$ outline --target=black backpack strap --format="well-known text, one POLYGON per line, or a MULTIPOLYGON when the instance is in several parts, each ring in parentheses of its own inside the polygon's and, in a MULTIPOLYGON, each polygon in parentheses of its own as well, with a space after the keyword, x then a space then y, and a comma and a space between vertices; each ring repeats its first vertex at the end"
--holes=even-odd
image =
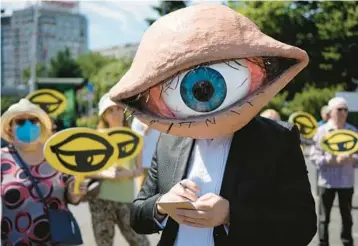
POLYGON ((36 180, 32 175, 27 165, 23 160, 16 150, 15 150, 13 154, 13 156, 15 160, 20 166, 26 174, 30 179, 36 190, 41 200, 44 204, 46 207, 47 205, 44 196, 39 187, 36 180))

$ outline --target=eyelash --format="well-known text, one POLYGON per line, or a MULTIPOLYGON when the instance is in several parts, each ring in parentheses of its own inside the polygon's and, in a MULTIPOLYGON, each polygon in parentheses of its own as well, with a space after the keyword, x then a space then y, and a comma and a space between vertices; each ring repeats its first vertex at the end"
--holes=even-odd
MULTIPOLYGON (((179 75, 185 71, 180 71, 174 75, 170 78, 165 80, 165 82, 161 82, 157 84, 159 84, 164 83, 161 87, 160 97, 161 99, 162 94, 167 92, 166 91, 170 89, 172 90, 176 90, 178 85, 179 85, 180 80, 179 79, 179 75), (172 83, 175 79, 177 80, 174 87, 175 88, 171 88, 172 83)), ((130 99, 125 100, 125 104, 129 105, 135 103, 145 94, 147 95, 146 102, 150 101, 149 100, 150 92, 150 88, 144 92, 140 93, 134 98, 132 97, 134 99, 128 98, 130 99)), ((206 67, 212 64, 220 63, 220 61, 215 61, 217 62, 213 62, 201 64, 190 69, 189 72, 191 71, 195 71, 197 69, 201 67, 206 67)), ((231 61, 235 62, 237 65, 242 67, 247 68, 239 63, 235 60, 226 60, 222 63, 224 63, 228 66, 236 70, 240 70, 232 66, 228 63, 231 61)), ((261 65, 264 64, 259 60, 254 58, 250 58, 249 61, 254 63, 259 66, 263 69, 265 69, 265 67, 261 65)), ((127 108, 128 107, 126 107, 125 112, 127 108)))
MULTIPOLYGON (((264 74, 262 85, 269 85, 273 82, 275 78, 285 70, 297 62, 295 59, 276 57, 254 57, 245 59, 252 63, 253 63, 261 68, 264 74)), ((176 89, 179 84, 179 75, 188 70, 184 70, 176 73, 168 79, 160 82, 143 92, 135 96, 122 100, 122 103, 125 104, 125 113, 129 107, 130 109, 130 113, 129 118, 135 115, 142 115, 140 101, 141 98, 146 96, 147 97, 145 101, 146 103, 149 101, 150 93, 151 88, 157 87, 159 83, 162 84, 160 94, 160 96, 168 90, 172 89, 176 89), (176 78, 177 80, 173 87, 172 83, 176 78)), ((224 63, 234 69, 238 69, 229 65, 229 62, 237 62, 233 59, 228 60, 218 61, 213 62, 205 63, 199 65, 191 68, 190 70, 194 70, 200 67, 206 67, 212 64, 220 63, 224 63)), ((261 91, 254 91, 251 93, 259 94, 264 93, 261 91)), ((151 124, 152 124, 160 120, 151 120, 151 124)), ((231 113, 239 114, 240 113, 235 111, 231 113)), ((252 106, 251 102, 247 101, 246 103, 250 104, 252 106)), ((184 124, 188 122, 182 122, 184 124)), ((238 65, 242 66, 241 64, 238 65)))

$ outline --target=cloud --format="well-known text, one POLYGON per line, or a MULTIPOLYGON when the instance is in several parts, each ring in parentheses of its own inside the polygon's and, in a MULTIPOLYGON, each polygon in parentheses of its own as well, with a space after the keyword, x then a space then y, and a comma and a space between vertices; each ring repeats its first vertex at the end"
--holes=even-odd
POLYGON ((113 25, 120 25, 121 30, 125 32, 136 32, 138 27, 141 26, 141 31, 143 31, 145 24, 145 19, 151 15, 151 9, 148 3, 146 5, 142 2, 81 2, 81 11, 89 16, 93 17, 92 15, 100 16, 104 18, 110 19, 113 21, 113 25))
MULTIPOLYGON (((92 49, 104 48, 115 45, 127 43, 138 43, 145 30, 149 27, 145 20, 146 18, 159 18, 158 14, 150 7, 159 5, 160 0, 144 1, 117 1, 100 1, 82 0, 80 3, 80 12, 87 17, 89 26, 89 48, 92 49)), ((36 0, 24 1, 19 0, 17 1, 2 0, 2 8, 9 9, 7 12, 12 12, 10 11, 24 8, 30 3, 36 2, 36 0)), ((190 2, 193 4, 204 2, 199 0, 195 0, 190 2)), ((205 1, 206 2, 221 3, 218 1, 205 1)))
POLYGON ((140 1, 126 2, 126 4, 122 4, 125 2, 113 1, 115 2, 111 2, 111 5, 124 13, 125 13, 131 16, 138 21, 142 21, 146 19, 147 18, 155 18, 159 16, 153 11, 154 10, 150 7, 154 5, 154 6, 158 5, 159 1, 152 1, 148 2, 144 1, 140 1))
POLYGON ((17 10, 22 9, 28 6, 30 4, 24 1, 12 1, 6 0, 1 2, 1 8, 6 10, 5 11, 6 14, 10 14, 14 11, 12 10, 17 10))
POLYGON ((148 26, 145 20, 147 18, 156 17, 155 12, 152 10, 151 5, 156 5, 158 2, 145 2, 141 1, 125 2, 104 1, 100 2, 91 2, 85 1, 81 3, 81 12, 88 16, 90 28, 89 29, 90 34, 89 35, 91 39, 89 43, 91 48, 94 49, 103 48, 115 45, 127 43, 138 43, 148 26), (97 33, 100 25, 101 27, 100 36, 96 36, 92 32, 97 29, 97 33), (96 28, 90 27, 96 23, 96 28), (93 37, 96 41, 91 41, 93 37))
POLYGON ((106 4, 105 2, 101 3, 91 2, 82 2, 80 6, 82 12, 83 12, 87 14, 92 14, 101 16, 105 18, 110 18, 117 21, 120 21, 122 24, 127 22, 128 21, 116 11, 104 5, 106 4))

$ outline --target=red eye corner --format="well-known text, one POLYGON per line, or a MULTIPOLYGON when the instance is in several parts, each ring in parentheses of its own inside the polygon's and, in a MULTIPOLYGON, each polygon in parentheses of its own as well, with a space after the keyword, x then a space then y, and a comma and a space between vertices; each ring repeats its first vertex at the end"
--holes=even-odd
POLYGON ((251 59, 247 59, 248 67, 251 77, 251 84, 250 89, 248 94, 252 93, 254 90, 261 86, 264 80, 265 76, 265 70, 263 69, 263 65, 262 59, 258 58, 254 60, 256 61, 254 63, 251 59), (258 63, 261 63, 262 65, 262 66, 259 66, 258 63))

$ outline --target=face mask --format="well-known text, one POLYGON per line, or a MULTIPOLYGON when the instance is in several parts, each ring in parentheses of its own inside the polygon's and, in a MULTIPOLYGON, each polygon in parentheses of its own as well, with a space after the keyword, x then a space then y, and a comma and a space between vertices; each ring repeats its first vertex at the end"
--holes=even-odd
POLYGON ((17 124, 15 133, 17 140, 18 140, 25 143, 30 143, 36 140, 40 137, 40 126, 32 123, 28 120, 27 119, 23 125, 18 125, 17 124))

